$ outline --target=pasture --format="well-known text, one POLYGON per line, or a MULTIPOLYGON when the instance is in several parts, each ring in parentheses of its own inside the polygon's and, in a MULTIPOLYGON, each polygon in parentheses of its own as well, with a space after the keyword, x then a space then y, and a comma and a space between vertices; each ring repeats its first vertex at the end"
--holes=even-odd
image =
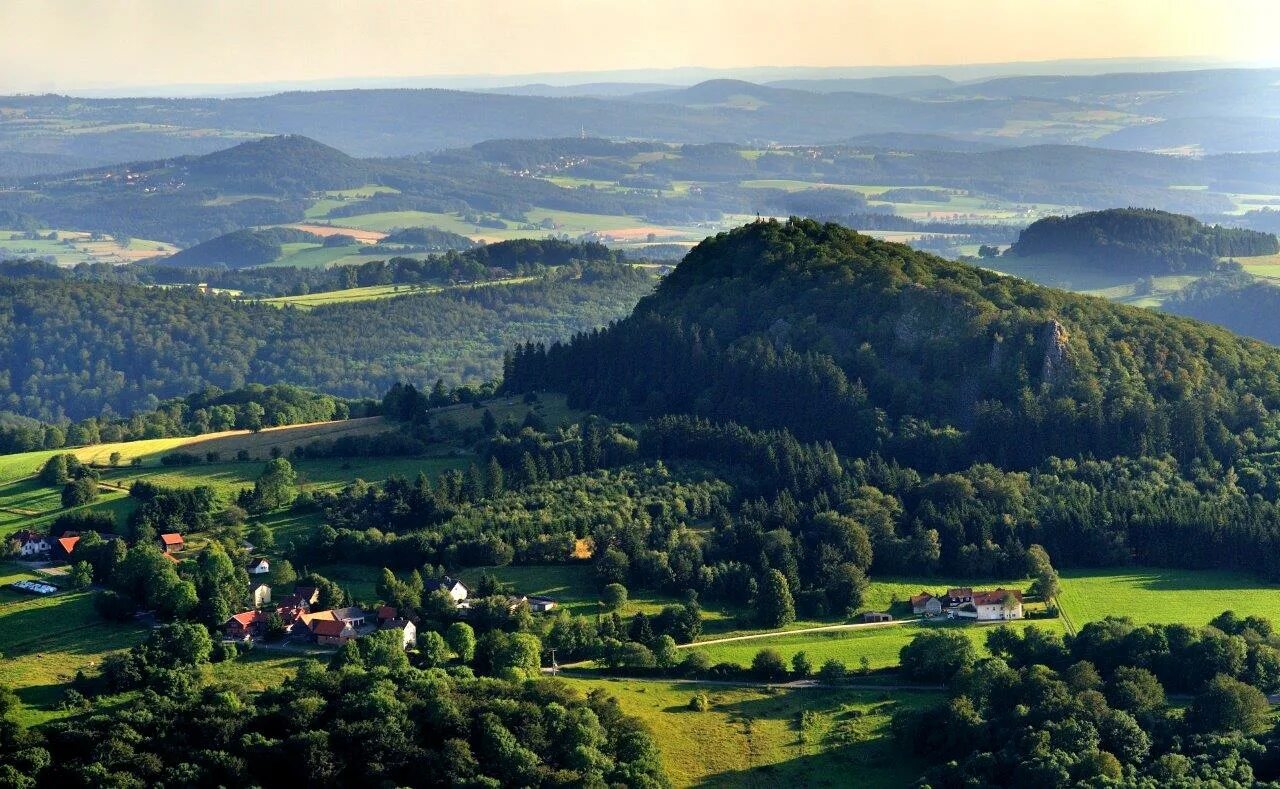
POLYGON ((888 727, 894 711, 903 707, 916 708, 936 702, 940 695, 926 692, 886 694, 870 691, 820 689, 771 689, 662 681, 565 678, 567 684, 586 693, 599 689, 616 698, 622 710, 645 721, 659 746, 662 763, 676 787, 763 786, 847 786, 854 774, 860 787, 901 787, 909 784, 923 771, 923 765, 894 747, 888 727), (706 693, 711 707, 703 713, 688 709, 689 700, 698 692, 706 693))
MULTIPOLYGON (((73 679, 77 670, 83 669, 90 674, 107 654, 128 648, 141 639, 145 630, 138 626, 105 622, 93 609, 91 592, 65 592, 48 597, 31 597, 0 587, 0 680, 0 684, 12 688, 18 696, 17 721, 29 725, 44 723, 73 713, 58 708, 66 683, 73 679)), ((25 578, 34 579, 39 577, 15 562, 0 563, 0 586, 25 578)))
POLYGON ((1241 616, 1259 615, 1280 623, 1280 586, 1242 573, 1212 570, 1178 570, 1140 567, 1063 571, 1059 605, 1076 628, 1087 622, 1101 619, 1109 615, 1130 617, 1137 623, 1159 623, 1180 622, 1195 627, 1204 625, 1223 611, 1232 610, 1241 616))

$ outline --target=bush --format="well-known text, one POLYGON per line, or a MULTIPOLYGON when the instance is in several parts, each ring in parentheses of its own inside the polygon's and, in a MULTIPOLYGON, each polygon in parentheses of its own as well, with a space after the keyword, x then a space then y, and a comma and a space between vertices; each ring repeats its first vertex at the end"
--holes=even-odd
POLYGON ((219 641, 214 646, 210 660, 215 663, 233 660, 239 655, 239 649, 237 644, 233 642, 223 641, 219 641))
POLYGON ((842 661, 833 658, 825 661, 819 669, 818 676, 821 681, 825 683, 833 683, 844 679, 846 675, 846 668, 842 661))
POLYGON ((710 657, 705 652, 697 651, 689 651, 680 663, 680 669, 681 673, 687 676, 696 676, 706 673, 711 667, 710 657))
POLYGON ((754 676, 766 681, 773 681, 784 678, 787 674, 787 665, 781 654, 777 650, 770 648, 764 648, 757 652, 752 662, 751 671, 754 676))
POLYGON ((697 692, 691 699, 689 703, 689 709, 696 712, 705 712, 709 710, 710 706, 709 700, 706 694, 702 692, 697 692))
POLYGON ((61 504, 63 508, 69 508, 91 503, 97 500, 99 493, 96 479, 86 476, 67 482, 61 493, 61 504))
POLYGON ((620 610, 626 606, 628 599, 628 591, 623 584, 614 582, 606 585, 602 592, 602 599, 606 607, 610 611, 616 611, 620 610))
POLYGON ((202 462, 202 457, 193 453, 181 452, 174 452, 162 456, 160 460, 161 464, 167 466, 188 466, 198 464, 202 462))
POLYGON ((807 677, 813 672, 813 666, 807 655, 804 651, 799 651, 793 655, 791 661, 792 671, 796 676, 802 678, 807 677))
POLYGON ((976 659, 976 650, 972 641, 964 633, 940 630, 920 634, 915 637, 899 651, 902 674, 909 679, 920 682, 946 682, 962 669, 974 663, 976 659))

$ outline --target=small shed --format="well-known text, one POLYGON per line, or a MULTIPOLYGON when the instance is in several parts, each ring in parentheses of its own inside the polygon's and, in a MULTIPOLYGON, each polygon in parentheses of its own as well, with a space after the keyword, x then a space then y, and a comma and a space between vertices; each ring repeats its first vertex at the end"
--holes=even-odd
POLYGON ((893 616, 886 612, 867 612, 862 614, 862 621, 865 623, 880 623, 893 621, 893 616))

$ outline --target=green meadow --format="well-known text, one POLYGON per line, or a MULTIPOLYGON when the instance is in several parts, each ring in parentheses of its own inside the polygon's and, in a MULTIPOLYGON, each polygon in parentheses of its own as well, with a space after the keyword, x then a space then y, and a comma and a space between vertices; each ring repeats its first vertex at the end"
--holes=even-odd
POLYGON ((924 765, 894 747, 888 727, 894 710, 916 708, 936 702, 940 696, 928 692, 887 694, 866 691, 819 689, 773 689, 662 681, 569 678, 564 681, 585 693, 599 689, 617 699, 622 710, 641 719, 655 735, 664 765, 675 787, 782 786, 831 787, 848 786, 856 775, 856 785, 875 788, 908 786, 924 769, 924 765), (706 693, 710 706, 706 712, 694 712, 687 707, 694 693, 706 693))

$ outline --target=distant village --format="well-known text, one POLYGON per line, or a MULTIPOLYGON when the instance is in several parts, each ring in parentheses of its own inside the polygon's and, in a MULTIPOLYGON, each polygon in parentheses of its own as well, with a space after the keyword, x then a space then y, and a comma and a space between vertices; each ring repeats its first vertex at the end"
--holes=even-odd
MULTIPOLYGON (((237 642, 280 640, 297 644, 312 644, 324 647, 339 647, 351 640, 381 631, 394 630, 400 632, 402 645, 407 649, 417 643, 417 625, 413 619, 403 616, 395 607, 385 606, 369 609, 356 605, 339 608, 318 608, 322 593, 314 586, 296 585, 284 598, 274 601, 270 584, 253 579, 270 575, 271 565, 269 557, 257 556, 250 559, 245 568, 250 579, 249 594, 243 610, 230 616, 221 626, 224 639, 237 642)), ((71 563, 81 537, 78 533, 68 532, 56 537, 24 529, 11 537, 18 559, 43 560, 54 564, 71 563)), ((446 575, 426 582, 426 589, 445 591, 453 602, 459 618, 465 619, 470 611, 469 588, 460 580, 446 575)), ((555 599, 543 596, 507 596, 507 602, 512 612, 524 605, 534 614, 554 611, 558 604, 555 599)), ((176 564, 180 560, 174 555, 186 549, 186 542, 180 533, 165 533, 157 536, 156 545, 165 557, 176 564)), ((18 581, 11 585, 16 591, 47 596, 60 590, 53 584, 31 581, 18 581)), ((100 533, 103 540, 118 539, 119 535, 100 533)))

